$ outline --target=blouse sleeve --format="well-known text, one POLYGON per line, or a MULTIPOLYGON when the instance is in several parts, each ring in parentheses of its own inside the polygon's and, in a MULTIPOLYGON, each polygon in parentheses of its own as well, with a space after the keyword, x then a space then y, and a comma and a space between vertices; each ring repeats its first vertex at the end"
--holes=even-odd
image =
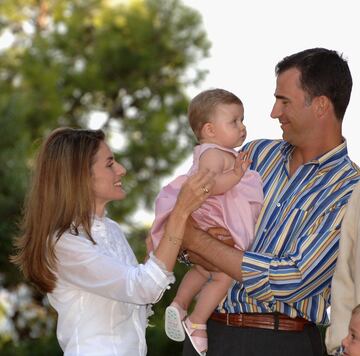
POLYGON ((71 284, 76 288, 82 289, 101 296, 119 301, 137 304, 146 304, 158 302, 168 285, 176 280, 172 273, 168 272, 154 256, 151 256, 145 264, 131 265, 116 257, 112 257, 102 254, 91 241, 81 236, 74 236, 70 234, 64 234, 58 241, 55 246, 55 250, 57 258, 57 275, 60 282, 62 280, 71 284))

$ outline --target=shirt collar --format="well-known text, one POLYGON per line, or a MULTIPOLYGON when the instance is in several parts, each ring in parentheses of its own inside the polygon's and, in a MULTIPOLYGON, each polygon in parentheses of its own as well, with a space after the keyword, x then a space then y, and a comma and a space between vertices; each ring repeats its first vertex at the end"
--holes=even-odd
MULTIPOLYGON (((319 166, 323 166, 332 164, 340 159, 342 159, 348 155, 347 144, 346 140, 343 136, 343 142, 331 150, 307 163, 310 164, 318 164, 319 166)), ((287 142, 283 141, 280 151, 284 158, 284 161, 288 161, 290 158, 294 148, 294 146, 287 142)))

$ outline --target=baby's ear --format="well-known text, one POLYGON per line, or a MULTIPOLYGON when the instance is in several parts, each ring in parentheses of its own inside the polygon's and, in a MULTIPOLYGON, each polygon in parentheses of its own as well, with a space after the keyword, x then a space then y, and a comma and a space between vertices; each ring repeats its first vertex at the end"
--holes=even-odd
POLYGON ((213 124, 209 122, 208 122, 204 124, 201 130, 201 137, 205 138, 208 137, 213 137, 215 134, 215 132, 213 124))

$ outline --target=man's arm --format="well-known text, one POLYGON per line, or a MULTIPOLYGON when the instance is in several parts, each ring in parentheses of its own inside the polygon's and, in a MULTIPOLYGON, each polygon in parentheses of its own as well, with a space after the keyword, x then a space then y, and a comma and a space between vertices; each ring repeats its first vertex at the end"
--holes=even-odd
POLYGON ((310 224, 303 223, 304 227, 303 231, 298 231, 291 245, 286 253, 276 255, 247 251, 244 256, 242 266, 243 282, 247 295, 261 302, 272 303, 277 301, 290 304, 300 302, 316 295, 329 286, 333 274, 338 251, 339 229, 346 205, 347 197, 344 197, 328 209, 319 216, 310 224))
POLYGON ((236 280, 241 281, 242 277, 241 269, 243 254, 243 252, 220 241, 204 231, 196 227, 193 221, 189 219, 185 230, 183 242, 183 247, 190 251, 190 258, 193 263, 197 263, 206 268, 206 266, 212 268, 208 264, 215 266, 218 269, 227 274, 236 280))
POLYGON ((338 201, 336 205, 331 207, 317 218, 304 234, 298 237, 290 253, 279 256, 248 251, 244 252, 226 245, 206 233, 187 223, 183 241, 187 249, 196 253, 236 280, 242 282, 249 296, 263 302, 273 302, 277 300, 289 303, 293 303, 307 298, 317 293, 330 283, 337 256, 337 247, 339 236, 339 228, 343 215, 348 197, 343 197, 343 201, 338 201), (328 225, 328 229, 323 228, 328 225))

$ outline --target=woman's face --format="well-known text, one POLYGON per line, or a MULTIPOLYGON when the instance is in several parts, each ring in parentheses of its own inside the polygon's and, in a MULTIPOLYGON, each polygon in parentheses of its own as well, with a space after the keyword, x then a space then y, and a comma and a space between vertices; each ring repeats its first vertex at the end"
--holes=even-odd
POLYGON ((95 161, 92 167, 92 179, 93 189, 95 197, 96 214, 101 217, 104 213, 105 205, 109 202, 115 200, 121 200, 125 198, 126 194, 122 188, 121 177, 126 174, 126 170, 122 165, 115 161, 114 157, 109 147, 105 142, 101 142, 98 151, 95 156, 95 161))

